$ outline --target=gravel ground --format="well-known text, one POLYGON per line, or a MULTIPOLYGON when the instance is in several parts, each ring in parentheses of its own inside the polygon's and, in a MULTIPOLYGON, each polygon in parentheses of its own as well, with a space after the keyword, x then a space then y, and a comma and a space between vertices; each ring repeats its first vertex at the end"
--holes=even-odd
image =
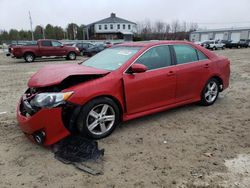
POLYGON ((18 128, 15 117, 15 110, 18 99, 26 89, 28 78, 41 67, 48 64, 78 63, 83 58, 79 58, 75 61, 64 61, 64 59, 40 61, 30 64, 25 63, 21 60, 15 60, 0 54, 0 154, 0 187, 100 187, 167 187, 195 187, 199 188, 208 187, 250 187, 250 49, 219 50, 215 53, 228 57, 231 61, 231 79, 230 88, 223 92, 216 103, 209 107, 204 107, 193 104, 138 119, 124 123, 109 137, 99 141, 100 148, 105 148, 104 165, 104 175, 92 176, 78 170, 70 165, 65 165, 53 158, 53 154, 50 150, 34 144, 29 141, 18 128))

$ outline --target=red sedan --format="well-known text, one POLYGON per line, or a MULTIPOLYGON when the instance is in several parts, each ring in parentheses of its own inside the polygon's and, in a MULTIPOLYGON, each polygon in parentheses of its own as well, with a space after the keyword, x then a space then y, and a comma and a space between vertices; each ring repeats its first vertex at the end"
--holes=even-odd
POLYGON ((104 138, 110 134, 121 121, 125 121, 190 103, 199 102, 204 106, 212 105, 216 100, 220 92, 221 92, 229 86, 230 69, 230 63, 228 59, 217 55, 199 46, 192 43, 181 41, 161 41, 159 42, 149 42, 127 43, 119 45, 109 48, 80 64, 76 64, 52 65, 44 67, 32 76, 28 83, 28 89, 21 98, 17 108, 17 119, 21 129, 25 134, 39 144, 50 145, 73 133, 81 134, 96 139, 104 138))

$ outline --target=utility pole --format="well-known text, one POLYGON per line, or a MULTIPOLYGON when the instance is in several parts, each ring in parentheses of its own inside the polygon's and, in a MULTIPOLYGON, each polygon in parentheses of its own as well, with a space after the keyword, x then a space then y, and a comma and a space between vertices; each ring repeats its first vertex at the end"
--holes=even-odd
POLYGON ((42 30, 43 39, 45 39, 45 33, 43 25, 40 25, 42 30))
POLYGON ((34 41, 34 36, 32 24, 32 18, 29 10, 29 17, 31 30, 32 36, 32 41, 34 41))

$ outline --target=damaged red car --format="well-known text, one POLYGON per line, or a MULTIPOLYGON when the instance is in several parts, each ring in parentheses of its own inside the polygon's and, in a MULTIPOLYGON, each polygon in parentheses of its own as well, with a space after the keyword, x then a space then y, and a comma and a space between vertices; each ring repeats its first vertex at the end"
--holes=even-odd
POLYGON ((21 98, 17 108, 17 119, 21 129, 27 136, 39 144, 50 145, 55 143, 67 136, 71 134, 80 134, 91 138, 98 139, 103 138, 111 134, 114 129, 121 121, 125 121, 161 111, 190 103, 199 102, 204 106, 212 105, 216 100, 220 92, 221 92, 229 86, 230 69, 230 63, 228 59, 217 55, 199 46, 192 43, 181 41, 154 41, 148 42, 126 43, 114 46, 101 52, 93 57, 80 64, 49 65, 43 68, 33 75, 28 83, 28 89, 21 98))

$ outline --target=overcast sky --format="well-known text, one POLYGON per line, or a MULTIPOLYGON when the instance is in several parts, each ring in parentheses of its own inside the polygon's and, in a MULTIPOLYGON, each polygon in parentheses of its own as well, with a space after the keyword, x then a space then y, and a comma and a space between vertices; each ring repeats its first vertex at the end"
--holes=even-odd
POLYGON ((79 24, 88 24, 101 19, 108 17, 111 12, 115 12, 117 16, 135 22, 142 21, 149 19, 152 21, 158 21, 158 20, 171 23, 171 21, 176 20, 198 23, 200 27, 215 28, 245 26, 250 26, 250 0, 0 0, 0 29, 10 30, 10 28, 21 29, 28 29, 30 28, 29 24, 28 11, 30 11, 33 19, 33 25, 45 25, 49 23, 54 25, 58 25, 65 28, 68 23, 73 22, 79 24))

